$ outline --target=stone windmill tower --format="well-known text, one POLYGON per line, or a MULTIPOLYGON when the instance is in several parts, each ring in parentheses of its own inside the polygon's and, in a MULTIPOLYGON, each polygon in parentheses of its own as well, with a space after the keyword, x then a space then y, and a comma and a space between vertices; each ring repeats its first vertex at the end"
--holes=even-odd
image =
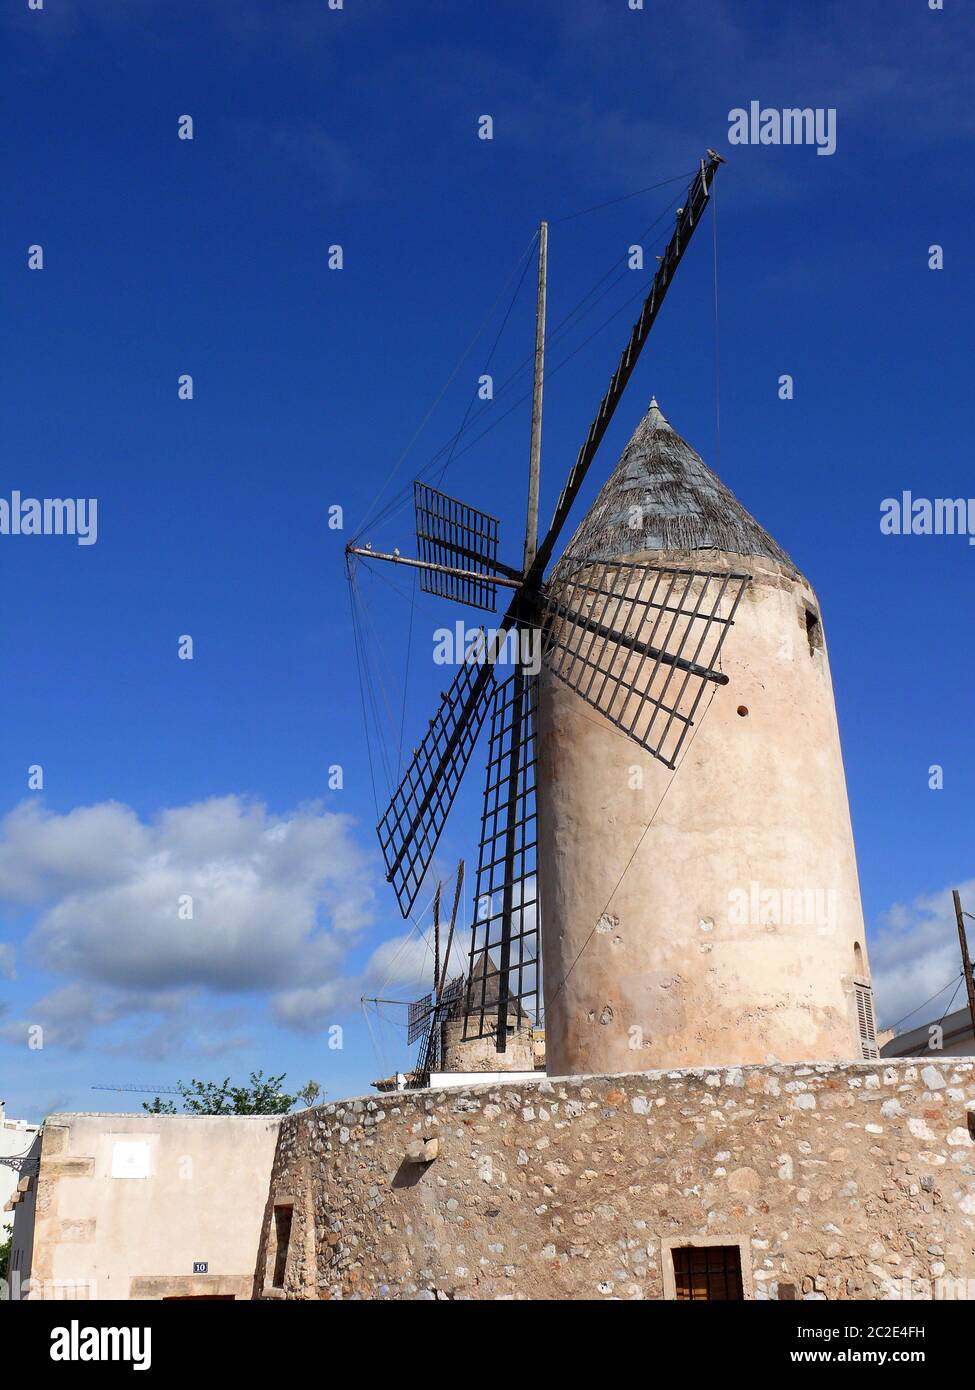
MULTIPOLYGON (((858 880, 832 687, 818 600, 790 559, 668 423, 654 400, 553 573, 553 584, 565 576, 580 589, 608 562, 628 566, 630 592, 657 584, 671 607, 708 611, 721 574, 747 575, 720 660, 729 688, 719 691, 680 748, 679 770, 645 752, 543 663, 539 694, 539 870, 546 991, 546 1045, 552 1074, 621 1071, 657 1067, 853 1058, 876 1053, 858 880)), ((673 667, 655 673, 660 703, 689 709, 673 667)), ((669 726, 672 743, 686 730, 677 718, 669 726)), ((678 616, 692 644, 695 625, 678 616)))
POLYGON ((686 196, 646 299, 540 543, 537 525, 544 322, 545 226, 541 232, 528 523, 522 567, 499 562, 497 519, 422 483, 414 484, 418 558, 348 545, 350 580, 354 556, 418 567, 424 590, 472 607, 493 609, 499 589, 512 597, 499 623, 462 661, 377 828, 388 874, 404 916, 411 913, 482 728, 488 726, 487 764, 464 1014, 466 1037, 492 1036, 501 1054, 513 1019, 537 1012, 544 992, 547 1063, 550 1074, 627 1071, 684 1065, 853 1058, 877 1054, 855 861, 830 677, 816 596, 786 555, 664 419, 655 401, 559 561, 550 567, 560 535, 708 199, 720 158, 710 150, 686 196), (541 671, 523 655, 525 633, 539 640, 541 671), (500 674, 504 651, 513 654, 511 675, 500 674))

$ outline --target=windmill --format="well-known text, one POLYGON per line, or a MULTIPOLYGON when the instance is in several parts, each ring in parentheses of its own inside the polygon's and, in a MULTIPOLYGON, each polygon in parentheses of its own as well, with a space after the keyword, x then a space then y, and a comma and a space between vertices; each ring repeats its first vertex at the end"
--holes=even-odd
POLYGON ((484 635, 459 668, 377 827, 388 877, 404 917, 411 912, 483 726, 490 728, 465 1011, 470 1037, 493 1027, 497 1052, 505 1051, 511 1008, 539 1011, 540 979, 536 793, 538 682, 527 670, 521 645, 528 633, 541 645, 543 665, 651 756, 672 769, 694 719, 704 688, 728 683, 716 664, 748 576, 742 573, 629 565, 598 558, 549 566, 566 522, 711 194, 721 157, 709 149, 688 189, 674 229, 612 378, 561 490, 551 524, 539 542, 537 526, 543 371, 547 227, 543 223, 539 240, 539 283, 526 534, 522 564, 518 569, 498 559, 499 529, 497 519, 423 483, 414 484, 417 558, 351 544, 346 555, 415 567, 423 590, 477 609, 495 610, 499 589, 510 597, 494 633, 484 635), (496 669, 500 655, 514 647, 512 673, 501 680, 496 669))

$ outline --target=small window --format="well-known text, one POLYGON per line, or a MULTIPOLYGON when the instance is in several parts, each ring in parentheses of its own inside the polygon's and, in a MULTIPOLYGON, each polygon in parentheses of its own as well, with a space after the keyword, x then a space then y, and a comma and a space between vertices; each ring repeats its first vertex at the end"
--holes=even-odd
POLYGON ((805 623, 807 639, 810 655, 821 649, 823 644, 822 631, 818 614, 810 609, 805 609, 805 623))
POLYGON ((854 971, 855 977, 859 980, 865 980, 864 969, 864 961, 862 948, 859 942, 854 942, 854 971))
POLYGON ((677 1247, 672 1251, 675 1279, 675 1296, 678 1301, 743 1301, 740 1247, 736 1246, 677 1247))
POLYGON ((877 1045, 872 988, 864 984, 854 983, 856 1001, 857 1017, 863 1060, 872 1060, 880 1057, 877 1045))
POLYGON ((273 1279, 273 1287, 284 1288, 292 1223, 293 1206, 289 1205, 275 1206, 274 1211, 275 1249, 273 1279))

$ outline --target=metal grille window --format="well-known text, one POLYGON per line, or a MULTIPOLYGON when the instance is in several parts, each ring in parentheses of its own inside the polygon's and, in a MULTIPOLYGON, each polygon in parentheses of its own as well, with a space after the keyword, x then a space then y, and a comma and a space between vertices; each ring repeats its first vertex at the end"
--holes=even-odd
POLYGON ((742 1282, 740 1250, 738 1246, 678 1247, 672 1251, 675 1279, 675 1296, 678 1301, 744 1301, 742 1282))
POLYGON ((862 1056, 866 1060, 876 1059, 880 1056, 877 1044, 872 988, 866 984, 855 983, 856 1008, 862 1056))

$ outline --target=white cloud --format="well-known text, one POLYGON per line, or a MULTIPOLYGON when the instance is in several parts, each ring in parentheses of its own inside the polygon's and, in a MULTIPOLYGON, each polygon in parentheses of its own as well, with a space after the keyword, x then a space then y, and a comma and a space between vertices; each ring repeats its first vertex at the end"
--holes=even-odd
POLYGON ((434 959, 431 933, 414 932, 389 938, 378 946, 371 955, 364 971, 365 979, 377 989, 384 990, 411 986, 429 988, 432 981, 434 959))
POLYGON ((128 807, 112 801, 58 815, 46 813, 39 801, 24 800, 0 822, 0 898, 17 903, 34 903, 101 884, 111 877, 118 877, 128 865, 135 865, 147 854, 148 831, 128 807))
MULTIPOLYGON (((371 997, 378 995, 406 1001, 417 998, 432 989, 434 962, 433 927, 421 932, 414 930, 386 940, 374 949, 360 975, 334 980, 318 986, 304 986, 276 995, 273 1001, 274 1014, 279 1021, 300 1031, 319 1032, 336 1022, 364 996, 371 997)), ((449 980, 465 972, 468 964, 468 932, 456 932, 450 955, 449 980)), ((442 925, 442 950, 446 947, 446 926, 442 925)))
POLYGON ((251 1021, 251 1014, 232 1008, 216 1008, 203 991, 191 989, 148 992, 124 991, 75 981, 39 998, 30 1005, 27 1015, 0 1024, 0 1037, 12 1046, 79 1049, 89 1042, 93 1034, 125 1020, 124 1032, 101 1031, 100 1049, 108 1054, 158 1061, 180 1056, 207 1057, 225 1054, 253 1044, 241 1025, 251 1021))
POLYGON ((297 979, 307 988, 330 987, 348 947, 372 918, 374 865, 353 839, 351 819, 312 804, 278 816, 261 803, 230 796, 166 810, 148 822, 127 806, 108 802, 57 815, 33 800, 22 803, 0 822, 0 898, 39 910, 27 942, 28 954, 43 968, 75 983, 39 1002, 49 1014, 56 1037, 79 1039, 86 1015, 90 1027, 110 1021, 161 992, 203 988, 219 992, 288 991, 297 979), (192 919, 180 915, 188 899, 192 899, 192 919))
POLYGON ((357 995, 355 982, 339 979, 316 986, 304 986, 277 994, 272 1002, 274 1016, 281 1023, 298 1031, 317 1033, 338 1022, 353 1003, 357 995))
MULTIPOLYGON (((961 969, 957 929, 950 887, 919 896, 909 904, 896 903, 886 912, 881 929, 871 936, 870 960, 879 1017, 882 1026, 888 1027, 904 1018, 901 1032, 940 1017, 947 1009, 961 969), (952 987, 938 993, 950 981, 952 987), (908 1019, 903 1016, 916 1009, 908 1019)), ((975 879, 958 885, 963 902, 975 903, 975 879)), ((965 997, 963 983, 951 1006, 954 1011, 964 1005, 965 997)))
POLYGON ((40 998, 30 1008, 30 1016, 11 1021, 0 1027, 0 1036, 14 1045, 79 1047, 94 1029, 106 1026, 127 1015, 143 1012, 150 1007, 157 1010, 171 1008, 174 1004, 162 997, 154 999, 120 992, 99 990, 87 984, 75 981, 40 998), (32 1036, 32 1031, 40 1027, 40 1036, 32 1036))
MULTIPOLYGON (((371 955, 364 971, 364 980, 380 991, 410 987, 422 992, 432 988, 434 968, 434 947, 433 932, 431 927, 422 933, 415 932, 388 939, 379 945, 371 955)), ((451 979, 467 970, 470 934, 467 928, 456 930, 451 950, 447 976, 451 979)), ((446 924, 441 924, 441 952, 446 948, 446 924)))

